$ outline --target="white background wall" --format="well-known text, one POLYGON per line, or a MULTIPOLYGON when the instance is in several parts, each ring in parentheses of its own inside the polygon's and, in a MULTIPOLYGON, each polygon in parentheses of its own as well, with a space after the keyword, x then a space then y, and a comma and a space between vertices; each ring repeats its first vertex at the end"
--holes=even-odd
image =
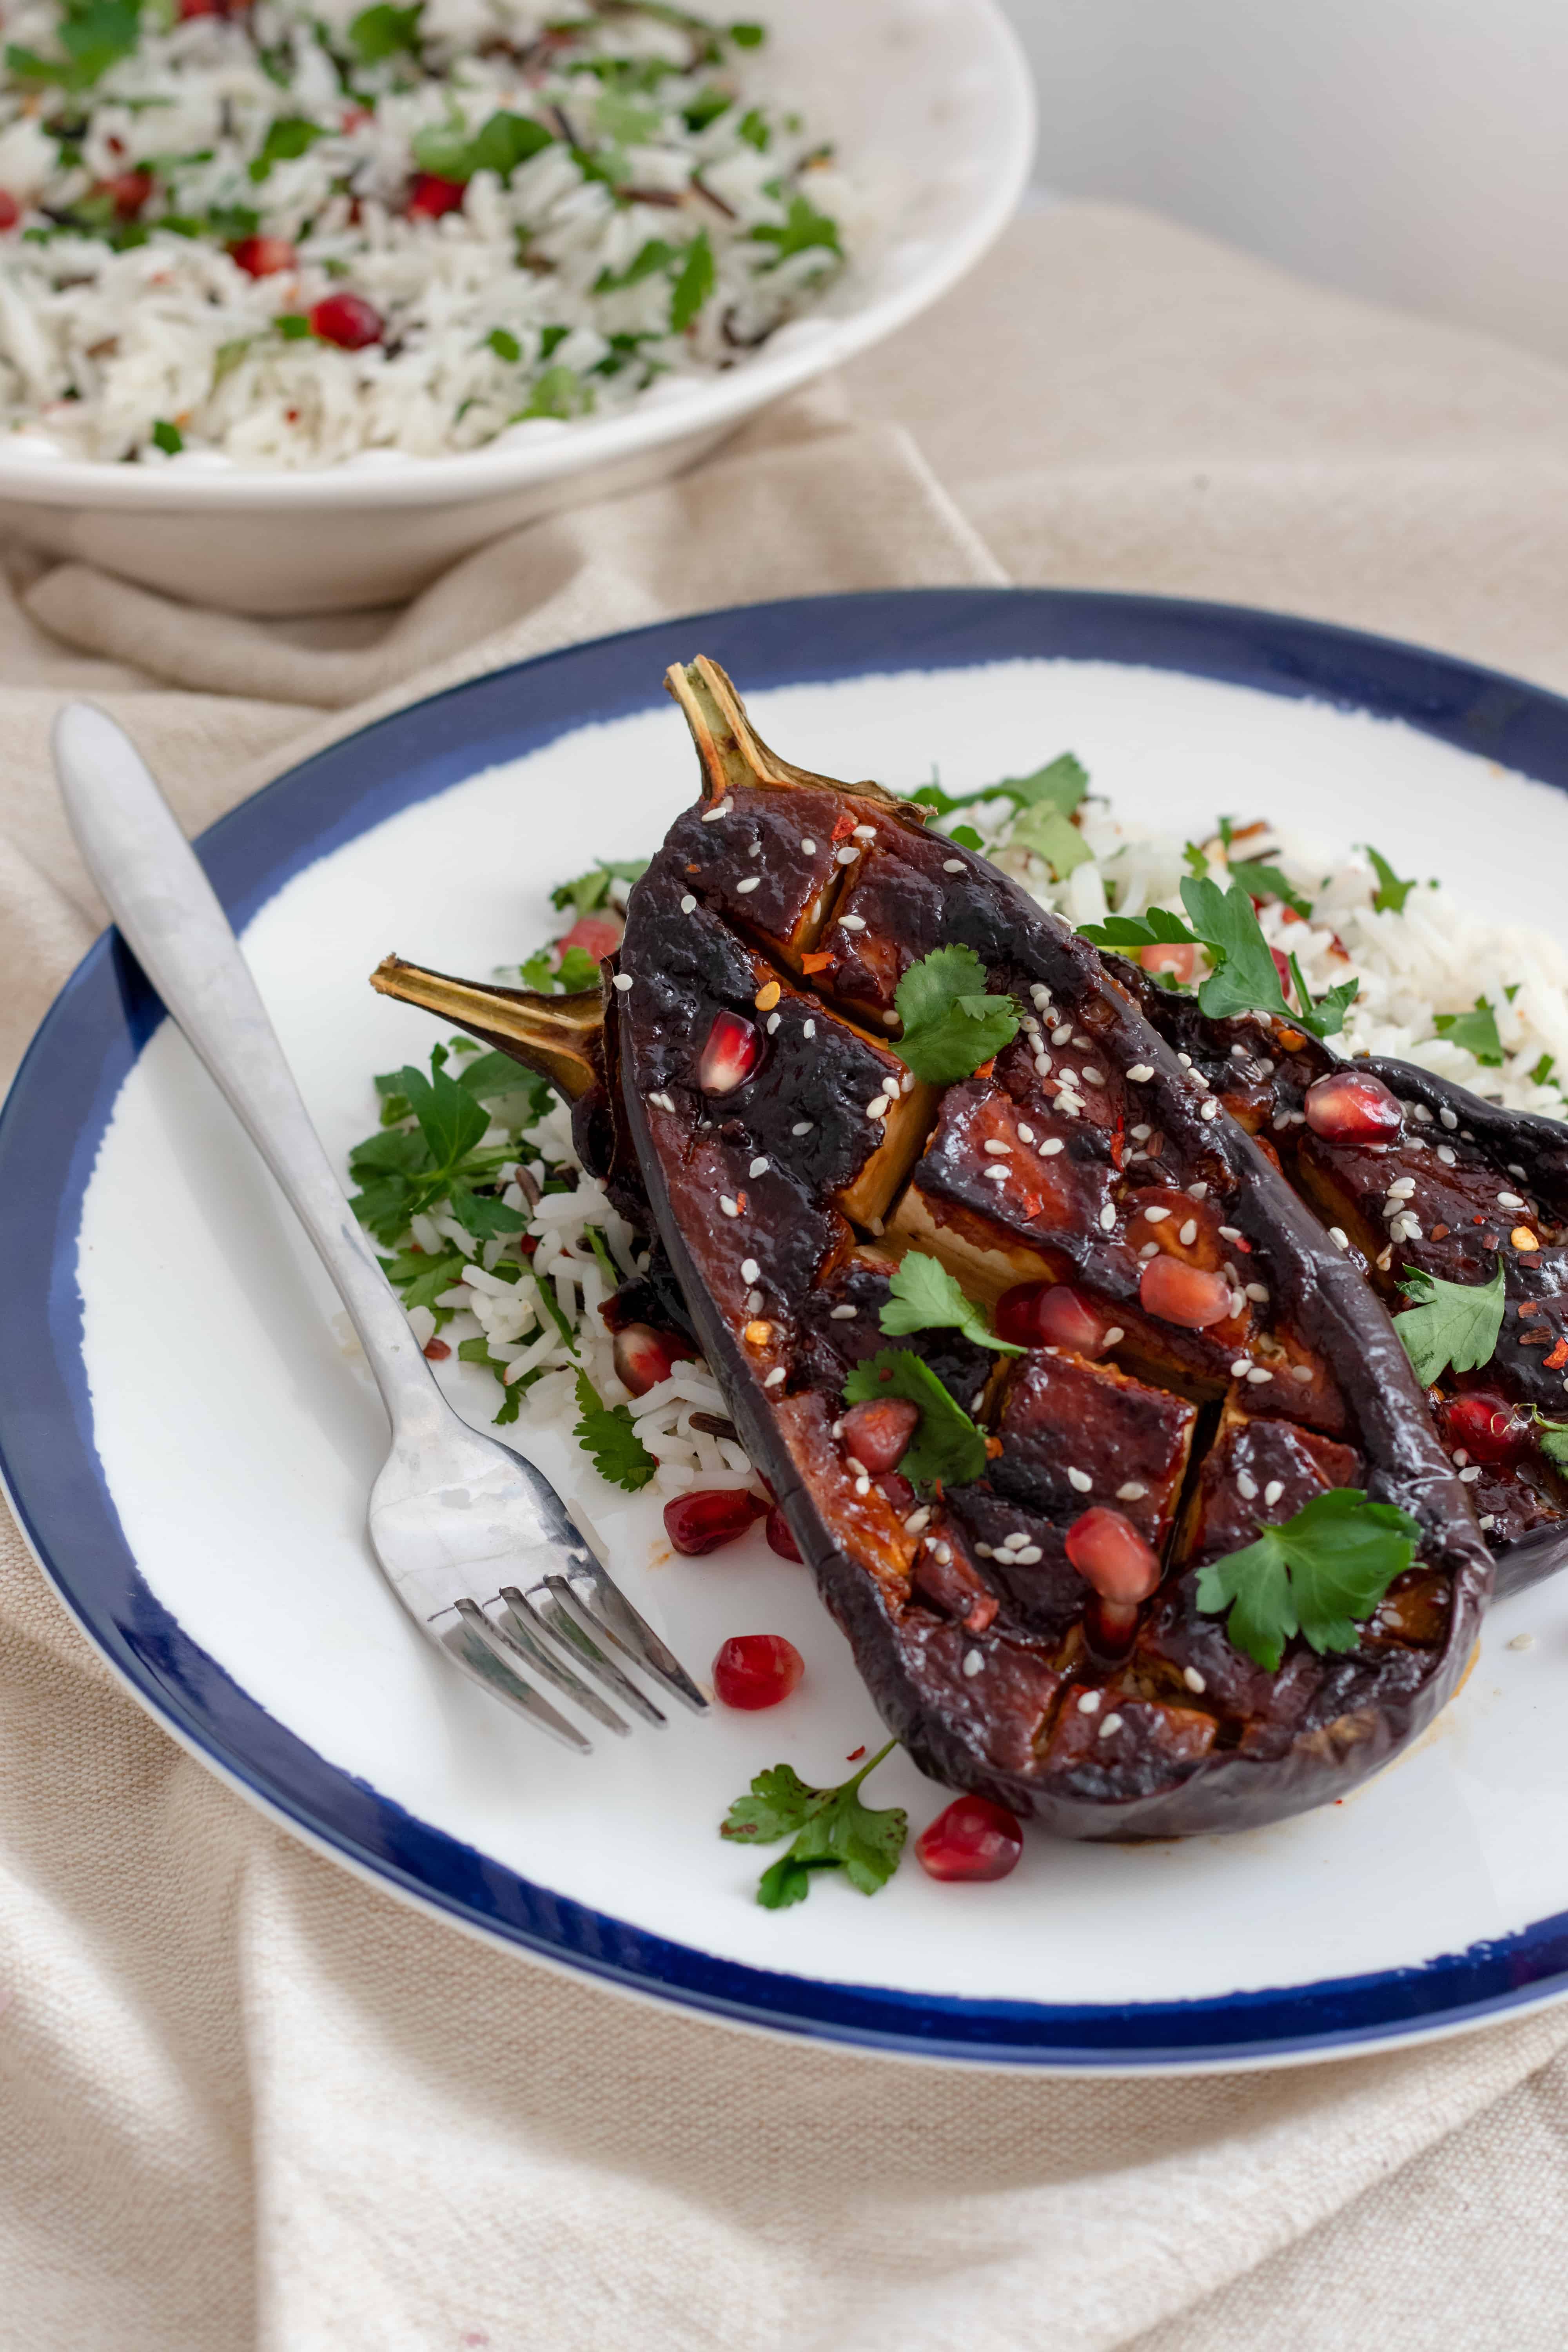
POLYGON ((1473 323, 1568 359, 1568 0, 1003 0, 1028 47, 1038 85, 1042 124, 1037 177, 1062 193, 1119 196, 1166 212, 1325 281, 1473 323))

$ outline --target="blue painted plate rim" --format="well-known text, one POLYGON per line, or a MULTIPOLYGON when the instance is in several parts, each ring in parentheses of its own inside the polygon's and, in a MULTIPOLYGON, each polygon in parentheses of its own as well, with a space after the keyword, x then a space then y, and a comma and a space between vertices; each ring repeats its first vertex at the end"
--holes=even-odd
MULTIPOLYGON (((7 1282, 0 1288, 0 1475, 27 1540, 67 1608, 142 1705, 228 1782, 361 1873, 464 1927, 609 1983, 728 2021, 902 2056, 1104 2072, 1208 2069, 1325 2056, 1461 2028, 1568 1993, 1568 1913, 1414 1967, 1185 2001, 1069 2006, 968 1999, 794 1977, 721 1959, 552 1895, 433 1828, 298 1741, 180 1631, 136 1572, 96 1454, 82 1358, 75 1248, 85 1187, 119 1087, 163 1013, 114 933, 103 934, 65 985, 34 1038, 0 1114, 0 1196, 8 1202, 7 1282)), ((867 676, 1055 656, 1173 670, 1393 719, 1568 792, 1568 701, 1523 681, 1420 647, 1283 614, 1109 592, 1044 589, 919 589, 727 607, 564 648, 470 680, 374 722, 291 769, 200 836, 202 860, 237 929, 303 867, 415 802, 582 726, 658 706, 667 665, 706 650, 752 690, 867 676)))

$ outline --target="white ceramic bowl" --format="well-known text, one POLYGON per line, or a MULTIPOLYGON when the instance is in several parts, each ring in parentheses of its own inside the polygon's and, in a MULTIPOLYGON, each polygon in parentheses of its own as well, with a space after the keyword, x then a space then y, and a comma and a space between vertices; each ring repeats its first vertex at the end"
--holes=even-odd
POLYGON ((199 604, 253 614, 297 614, 384 604, 412 594, 455 560, 505 530, 555 509, 639 487, 691 463, 751 414, 884 338, 936 299, 972 268, 1011 215, 1029 173, 1035 114, 1028 68, 996 0, 759 0, 747 13, 768 21, 777 79, 838 144, 847 164, 890 192, 889 217, 874 251, 848 271, 819 310, 782 329, 756 358, 705 383, 654 390, 626 413, 599 421, 531 427, 507 446, 431 459, 378 451, 314 473, 244 470, 201 453, 157 467, 67 461, 0 446, 0 530, 47 553, 74 557, 199 604))

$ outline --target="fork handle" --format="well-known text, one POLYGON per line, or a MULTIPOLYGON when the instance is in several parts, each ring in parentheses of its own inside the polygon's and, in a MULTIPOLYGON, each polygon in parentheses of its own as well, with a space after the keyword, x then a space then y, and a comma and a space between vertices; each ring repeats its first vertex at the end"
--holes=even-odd
POLYGON ((72 703, 56 719, 52 745, 65 807, 81 854, 121 933, 168 1011, 240 1119, 306 1229, 353 1321, 395 1429, 434 1427, 447 1412, 420 1348, 331 1166, 235 936, 204 870, 135 747, 116 722, 89 704, 72 703))

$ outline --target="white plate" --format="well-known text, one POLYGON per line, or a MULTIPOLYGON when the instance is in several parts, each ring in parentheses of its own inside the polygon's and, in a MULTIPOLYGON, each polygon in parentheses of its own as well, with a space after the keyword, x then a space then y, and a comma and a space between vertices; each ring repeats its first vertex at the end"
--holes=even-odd
MULTIPOLYGON (((757 1769, 783 1759, 820 1784, 880 1736, 873 1710, 806 1577, 753 1538, 701 1561, 670 1558, 656 1505, 605 1487, 573 1447, 513 1432, 610 1542, 616 1574, 700 1675, 726 1634, 783 1632, 807 1660, 804 1688, 774 1713, 680 1719, 569 1761, 458 1679, 415 1633, 369 1564, 362 1509, 384 1440, 375 1391, 303 1238, 184 1043, 110 942, 100 942, 51 1013, 0 1124, 0 1166, 22 1280, 1 1311, 0 1447, 18 1509, 69 1604, 147 1702, 248 1789, 331 1846, 468 1922, 632 1985, 750 2020, 889 2048, 1037 2063, 1234 2064, 1436 2030, 1548 1994, 1568 1979, 1568 1765, 1558 1721, 1568 1678, 1568 1583, 1536 1590, 1488 1617, 1480 1663, 1459 1698, 1414 1750, 1346 1804, 1246 1834, 1121 1848, 1031 1841, 1015 1875, 990 1887, 939 1886, 910 1862, 874 1900, 831 1882, 784 1914, 751 1899, 763 1857, 719 1841, 718 1821, 757 1769)), ((608 641, 463 688, 328 751, 214 829, 208 856, 326 1143, 339 1159, 375 1118, 369 1074, 420 1055, 437 1030, 364 985, 384 951, 482 974, 549 932, 548 887, 592 859, 647 853, 695 787, 685 729, 658 687, 667 659, 708 649, 736 674, 764 734, 805 764, 911 788, 937 763, 950 790, 1026 769, 1069 745, 1123 814, 1206 832, 1219 809, 1289 812, 1331 849, 1372 833, 1400 870, 1451 876, 1479 911, 1567 933, 1555 879, 1568 856, 1568 797, 1494 763, 1492 751, 1568 776, 1568 711, 1551 698, 1443 660, 1298 623, 1110 597, 940 591, 755 609, 608 641), (1487 756, 1375 712, 1394 708, 1486 745, 1487 756), (1484 848, 1484 841, 1533 840, 1522 869, 1484 848), (1356 693, 1360 709, 1299 695, 1356 693)), ((921 1827, 947 1799, 897 1754, 869 1786, 921 1827)), ((453 1364, 449 1391, 481 1427, 494 1404, 487 1376, 453 1364)))

